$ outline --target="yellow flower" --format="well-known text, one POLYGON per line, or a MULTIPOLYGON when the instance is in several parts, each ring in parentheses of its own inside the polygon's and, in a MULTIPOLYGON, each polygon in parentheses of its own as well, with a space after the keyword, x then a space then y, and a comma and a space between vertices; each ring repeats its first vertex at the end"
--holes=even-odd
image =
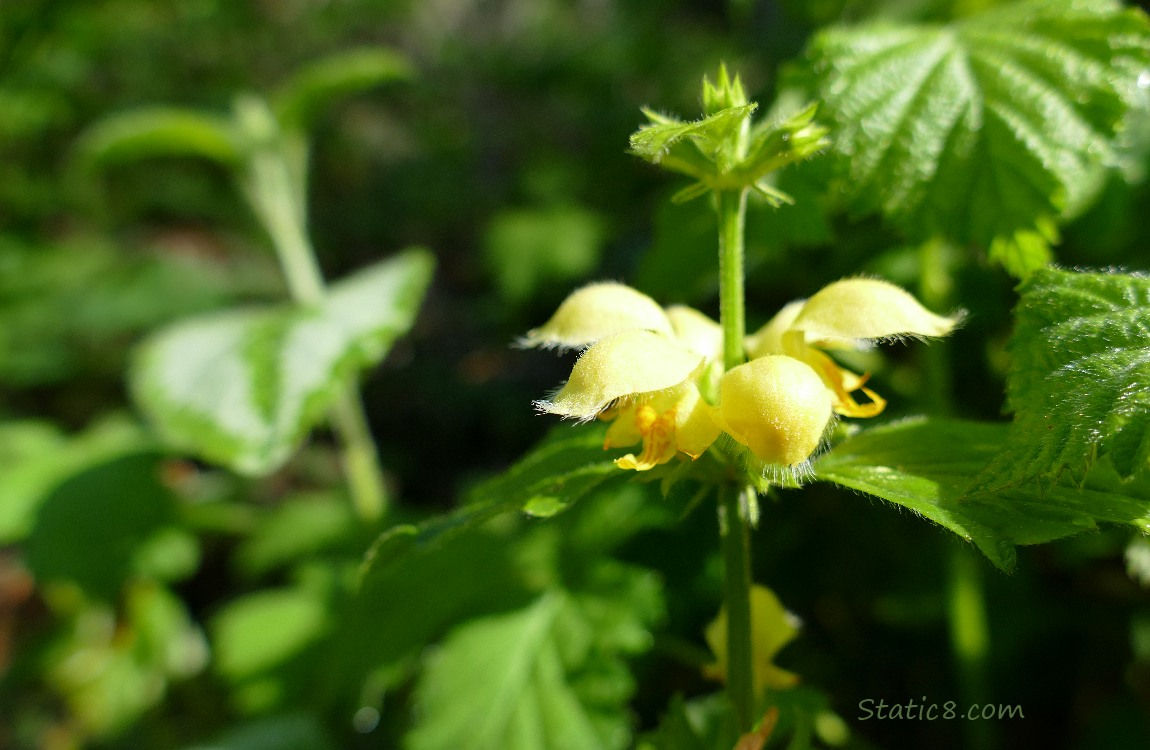
POLYGON ((670 461, 678 452, 697 459, 722 432, 714 418, 714 408, 700 394, 699 383, 706 375, 722 347, 719 326, 701 313, 684 307, 662 308, 648 296, 618 283, 597 283, 571 293, 548 322, 528 333, 521 343, 532 346, 584 349, 564 386, 549 399, 535 403, 540 411, 584 420, 599 417, 613 422, 607 433, 604 448, 642 444, 642 452, 623 456, 615 461, 622 468, 642 471, 670 461))
POLYGON ((753 454, 766 463, 785 466, 794 466, 802 463, 816 450, 832 416, 832 400, 824 383, 813 369, 802 361, 785 355, 766 355, 732 369, 723 376, 720 385, 720 424, 733 439, 749 448, 753 454))
MULTIPOLYGON (((786 610, 771 589, 757 584, 752 586, 750 594, 752 657, 752 672, 755 689, 760 695, 767 689, 778 689, 792 687, 800 681, 798 675, 774 665, 774 658, 781 649, 798 635, 800 623, 798 619, 786 610)), ((704 676, 726 681, 728 673, 727 613, 725 605, 705 631, 705 638, 716 658, 716 663, 704 668, 704 676)))
POLYGON ((831 283, 809 299, 792 302, 747 340, 747 352, 752 359, 774 355, 785 355, 806 363, 822 380, 831 393, 833 412, 850 417, 873 417, 882 412, 886 403, 882 397, 865 386, 868 376, 857 374, 839 365, 820 349, 864 348, 877 341, 944 336, 951 332, 961 319, 960 315, 945 317, 929 312, 908 292, 888 282, 872 279, 854 278, 831 283), (859 404, 852 394, 860 390, 870 401, 859 404))
POLYGON ((908 337, 943 336, 951 331, 959 319, 931 314, 907 292, 884 281, 849 278, 829 285, 808 300, 790 303, 745 342, 750 361, 722 373, 722 334, 719 325, 698 311, 680 305, 664 309, 646 295, 622 284, 610 282, 591 284, 572 293, 547 323, 529 332, 521 341, 524 346, 583 349, 566 384, 551 398, 535 403, 540 411, 583 420, 597 417, 611 421, 604 448, 642 445, 641 450, 615 460, 621 468, 643 471, 668 462, 680 452, 694 460, 724 432, 766 464, 794 467, 803 464, 818 447, 834 414, 852 417, 873 417, 882 411, 886 401, 864 385, 867 379, 840 366, 821 349, 856 348, 878 341, 908 337), (853 394, 861 391, 869 399, 860 405, 853 394))

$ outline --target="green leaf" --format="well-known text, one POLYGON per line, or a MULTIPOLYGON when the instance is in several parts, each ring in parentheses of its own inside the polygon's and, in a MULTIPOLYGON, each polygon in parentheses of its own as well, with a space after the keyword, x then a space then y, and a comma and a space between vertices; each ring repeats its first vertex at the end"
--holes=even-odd
POLYGON ((547 512, 537 512, 532 515, 548 517, 569 507, 611 479, 624 479, 628 475, 614 464, 613 455, 606 452, 603 447, 605 430, 602 424, 586 426, 561 425, 554 428, 540 444, 504 473, 477 486, 471 494, 470 506, 502 506, 506 508, 540 509, 547 508, 547 512))
POLYGON ((1085 486, 1013 487, 991 494, 970 494, 971 484, 981 471, 1003 451, 1009 428, 1005 425, 951 420, 908 420, 864 431, 843 442, 814 463, 817 478, 888 500, 931 520, 976 545, 994 564, 1007 571, 1015 565, 1014 545, 1041 543, 1094 528, 1099 521, 1132 525, 1143 530, 1150 528, 1150 492, 1119 488, 1101 472, 1085 486))
POLYGON ((211 630, 216 669, 225 677, 238 681, 253 677, 284 662, 318 640, 330 626, 328 601, 315 592, 301 588, 265 590, 236 599, 217 614, 212 623, 211 630))
POLYGON ((178 596, 157 584, 138 582, 127 587, 113 609, 112 603, 91 603, 59 597, 57 616, 63 615, 66 625, 44 654, 44 680, 66 701, 72 722, 80 732, 106 735, 121 731, 163 702, 169 682, 184 680, 202 670, 209 655, 203 636, 178 596))
POLYGON ((411 327, 432 273, 433 260, 426 251, 412 250, 362 271, 334 285, 321 305, 307 308, 295 307, 223 313, 189 320, 158 333, 140 347, 130 374, 133 395, 162 437, 172 445, 244 473, 258 475, 270 472, 286 461, 313 426, 323 419, 338 389, 347 377, 381 361, 394 341, 411 327))
POLYGON ((262 576, 279 567, 285 567, 319 551, 339 546, 340 542, 345 541, 356 527, 356 520, 348 502, 334 493, 317 493, 288 497, 284 503, 262 519, 251 535, 240 544, 236 551, 238 566, 249 576, 262 576))
POLYGON ((320 59, 302 68, 273 96, 273 104, 278 119, 285 127, 306 129, 317 116, 337 98, 360 92, 388 82, 411 79, 414 71, 409 61, 397 52, 382 48, 360 48, 346 51, 320 59))
POLYGON ((1123 479, 1150 468, 1150 277, 1141 274, 1087 273, 1042 269, 1025 284, 1016 311, 1016 329, 1009 348, 1014 359, 1008 382, 1008 404, 1015 415, 1006 452, 997 459, 981 483, 982 489, 993 489, 1037 478, 1054 478, 1066 470, 1081 477, 1098 457, 1108 456, 1123 479))
POLYGON ((620 657, 641 652, 650 647, 649 625, 661 610, 656 577, 617 565, 595 583, 596 591, 575 594, 553 589, 524 609, 471 622, 455 629, 429 661, 416 690, 416 724, 406 739, 409 750, 445 750, 466 746, 474 750, 594 750, 626 747, 630 738, 630 720, 624 708, 635 686, 620 657))
POLYGON ((235 726, 209 743, 188 747, 184 750, 331 750, 336 747, 321 723, 312 716, 303 714, 291 714, 249 721, 235 726))
POLYGON ((709 750, 708 746, 696 731, 690 720, 685 702, 680 694, 676 694, 671 701, 657 728, 642 740, 638 750, 709 750))
POLYGON ((73 437, 65 437, 55 426, 45 422, 27 421, 0 423, 0 497, 0 545, 20 540, 31 530, 40 506, 55 487, 71 475, 121 456, 148 448, 150 443, 136 424, 119 419, 108 419, 73 437))
POLYGON ((506 472, 479 485, 471 492, 468 503, 448 514, 437 516, 418 526, 408 524, 394 527, 383 533, 368 552, 364 565, 364 576, 371 576, 375 569, 391 565, 413 552, 440 544, 457 534, 472 529, 501 514, 521 510, 543 517, 554 515, 601 487, 611 479, 622 479, 625 475, 603 450, 604 429, 601 425, 582 427, 564 425, 556 428, 537 446, 506 472))
POLYGON ((78 154, 82 162, 90 166, 101 167, 161 156, 192 156, 206 158, 232 168, 242 161, 242 146, 230 122, 224 118, 195 111, 168 107, 154 107, 134 110, 108 116, 96 123, 83 134, 77 145, 78 154))
POLYGON ((1009 245, 1019 232, 1031 232, 1080 198, 1092 182, 1092 171, 1112 160, 1116 134, 1133 102, 1138 75, 1150 62, 1150 27, 1142 13, 1108 0, 1030 0, 943 26, 880 23, 828 30, 817 36, 808 51, 820 94, 838 127, 834 131, 835 147, 849 165, 848 186, 857 205, 864 210, 880 210, 918 239, 941 233, 954 240, 988 246, 999 238, 995 251, 1016 270, 1030 271, 1045 258, 1042 252, 1019 253, 1009 245))
POLYGON ((585 277, 592 272, 599 261, 604 234, 603 222, 595 213, 573 206, 560 206, 543 210, 517 210, 498 213, 486 230, 483 243, 485 261, 494 276, 501 297, 507 302, 522 303, 531 297, 543 283, 555 281, 568 282, 585 277))
POLYGON ((630 137, 630 148, 632 153, 653 163, 702 179, 715 172, 712 163, 723 157, 723 151, 757 107, 754 103, 722 110, 712 115, 693 122, 685 122, 647 110, 643 111, 651 122, 638 130, 630 137))
POLYGON ((302 714, 291 714, 253 720, 236 725, 209 743, 188 747, 184 750, 332 750, 336 746, 321 723, 313 716, 302 714))
POLYGON ((483 616, 521 606, 530 598, 514 559, 517 553, 507 533, 498 533, 487 526, 460 531, 441 543, 408 549, 406 554, 385 558, 381 555, 374 556, 365 570, 351 614, 341 620, 330 664, 340 666, 346 672, 355 672, 392 662, 437 640, 451 625, 469 617, 483 616))
POLYGON ((115 600, 127 580, 154 569, 150 564, 148 541, 177 523, 174 495, 161 481, 161 457, 150 452, 117 457, 74 474, 57 486, 43 500, 27 542, 27 563, 34 576, 42 582, 69 581, 78 585, 90 596, 108 601, 115 600))

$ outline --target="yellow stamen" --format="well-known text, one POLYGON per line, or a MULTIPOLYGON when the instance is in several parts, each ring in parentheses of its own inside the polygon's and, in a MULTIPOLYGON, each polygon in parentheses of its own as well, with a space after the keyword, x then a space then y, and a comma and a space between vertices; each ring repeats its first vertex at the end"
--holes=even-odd
POLYGON ((676 453, 675 440, 676 410, 673 408, 661 413, 651 406, 646 404, 635 409, 634 422, 635 428, 642 437, 643 449, 640 455, 628 454, 614 461, 619 468, 641 471, 648 470, 669 461, 676 453))
POLYGON ((858 418, 867 418, 877 416, 885 409, 886 400, 864 385, 869 378, 869 373, 860 376, 841 367, 828 356, 809 347, 804 357, 813 365, 833 394, 833 410, 839 415, 858 418), (850 393, 859 389, 870 399, 869 403, 859 404, 850 393))

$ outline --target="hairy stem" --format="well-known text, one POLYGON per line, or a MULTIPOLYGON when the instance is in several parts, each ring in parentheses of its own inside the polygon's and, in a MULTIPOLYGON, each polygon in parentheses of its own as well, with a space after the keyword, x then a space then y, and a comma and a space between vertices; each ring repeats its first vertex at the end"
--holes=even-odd
MULTIPOLYGON (((721 542, 724 564, 724 596, 727 614, 727 687, 740 735, 752 729, 755 704, 750 602, 751 577, 749 528, 747 515, 741 508, 750 506, 756 499, 742 496, 754 490, 725 486, 720 490, 721 542)), ((743 340, 745 333, 744 264, 744 233, 747 190, 735 191, 719 191, 716 196, 719 229, 720 315, 723 338, 724 369, 730 369, 744 363, 743 340)))
POLYGON ((734 711, 738 732, 742 734, 750 730, 753 726, 755 702, 753 676, 753 644, 751 630, 750 590, 751 586, 749 527, 742 508, 749 499, 740 495, 753 492, 750 488, 739 491, 726 485, 722 490, 720 510, 721 516, 721 543, 724 562, 724 594, 727 617, 727 689, 734 711))
POLYGON ((719 227, 720 317, 723 334, 724 369, 730 369, 744 363, 745 311, 744 286, 744 235, 747 191, 743 189, 735 191, 718 191, 716 197, 719 227))

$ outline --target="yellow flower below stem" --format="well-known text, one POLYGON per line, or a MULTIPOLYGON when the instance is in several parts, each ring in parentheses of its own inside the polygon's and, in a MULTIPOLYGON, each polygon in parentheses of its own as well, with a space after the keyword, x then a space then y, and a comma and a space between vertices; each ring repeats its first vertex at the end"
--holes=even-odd
MULTIPOLYGON (((753 585, 750 593, 752 644, 752 669, 755 688, 760 694, 767 689, 778 689, 792 687, 800 681, 798 675, 774 665, 774 658, 781 649, 799 634, 799 621, 785 609, 773 591, 765 586, 753 585)), ((724 606, 705 631, 705 638, 716 658, 716 662, 704 669, 704 676, 726 681, 728 672, 727 611, 724 606)))

